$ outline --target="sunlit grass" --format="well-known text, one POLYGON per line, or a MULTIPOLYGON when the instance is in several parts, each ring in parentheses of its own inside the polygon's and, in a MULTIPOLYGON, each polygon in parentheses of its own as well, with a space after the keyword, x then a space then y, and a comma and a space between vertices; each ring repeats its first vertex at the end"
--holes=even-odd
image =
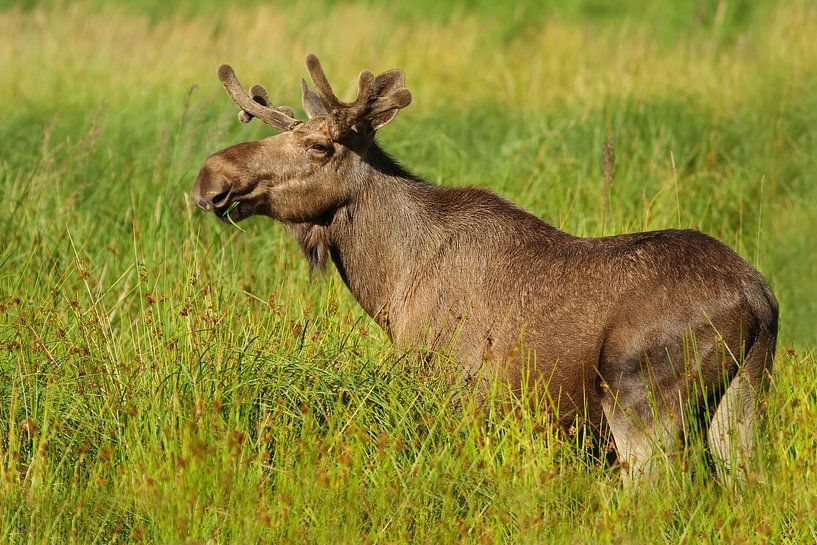
POLYGON ((359 3, 191 9, 58 3, 0 11, 0 439, 0 535, 5 542, 155 542, 159 543, 346 542, 616 543, 641 542, 808 543, 817 537, 816 373, 817 253, 814 237, 817 105, 817 8, 810 2, 769 3, 741 20, 741 3, 712 2, 696 25, 636 16, 633 0, 626 18, 599 20, 579 1, 563 9, 530 7, 521 15, 480 4, 473 9, 392 7, 359 3), (265 126, 241 126, 214 73, 220 63, 230 62, 245 83, 263 82, 278 103, 297 106, 304 55, 316 51, 341 94, 352 95, 358 70, 404 67, 415 101, 379 137, 409 168, 440 184, 488 186, 570 232, 587 235, 679 226, 701 228, 729 243, 770 278, 781 301, 783 322, 761 459, 765 483, 753 480, 740 497, 716 487, 699 453, 690 453, 686 471, 672 465, 642 489, 621 490, 616 469, 588 460, 576 437, 553 430, 542 413, 498 393, 478 409, 446 389, 437 372, 397 353, 349 296, 335 272, 314 276, 280 227, 259 218, 243 222, 244 234, 195 208, 187 195, 204 157, 230 144, 271 134, 265 126), (611 136, 615 146, 616 176, 605 181, 602 150, 611 136))

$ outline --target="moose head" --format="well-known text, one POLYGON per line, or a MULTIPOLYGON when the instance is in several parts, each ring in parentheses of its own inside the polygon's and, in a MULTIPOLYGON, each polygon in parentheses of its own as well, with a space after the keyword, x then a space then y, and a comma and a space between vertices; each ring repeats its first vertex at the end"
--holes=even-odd
POLYGON ((296 119, 292 109, 271 104, 264 86, 254 85, 248 94, 229 65, 222 65, 217 73, 230 98, 241 108, 239 119, 246 124, 254 117, 278 129, 280 134, 257 141, 238 144, 211 155, 200 170, 193 191, 194 201, 201 209, 213 211, 224 220, 238 221, 252 215, 261 214, 286 223, 316 222, 352 197, 359 188, 360 176, 355 176, 355 170, 374 140, 375 131, 390 122, 400 110, 411 103, 411 94, 405 87, 405 74, 400 70, 389 70, 377 76, 367 70, 360 73, 357 98, 351 102, 343 102, 337 98, 317 57, 311 53, 305 60, 316 91, 302 79, 303 107, 309 118, 306 122, 296 119))

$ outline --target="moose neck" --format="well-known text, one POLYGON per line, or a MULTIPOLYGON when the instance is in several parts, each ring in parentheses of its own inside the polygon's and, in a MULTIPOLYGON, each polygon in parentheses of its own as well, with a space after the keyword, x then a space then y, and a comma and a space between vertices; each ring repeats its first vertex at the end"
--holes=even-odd
POLYGON ((336 213, 328 226, 329 250, 334 263, 347 286, 366 312, 388 331, 388 303, 428 249, 439 230, 428 205, 435 192, 443 190, 409 174, 373 143, 357 166, 362 186, 356 197, 336 213))

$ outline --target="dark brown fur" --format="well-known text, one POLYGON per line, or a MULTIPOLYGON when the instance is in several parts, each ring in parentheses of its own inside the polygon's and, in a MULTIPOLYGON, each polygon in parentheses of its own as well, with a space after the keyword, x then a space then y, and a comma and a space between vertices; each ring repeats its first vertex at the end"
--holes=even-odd
POLYGON ((694 230, 669 230, 595 238, 580 238, 561 231, 485 189, 436 187, 408 173, 377 146, 363 116, 338 138, 337 128, 305 88, 304 104, 313 119, 249 147, 243 143, 215 154, 204 164, 194 188, 194 198, 205 208, 222 212, 233 199, 240 203, 235 219, 264 213, 290 227, 313 266, 322 267, 330 256, 341 276, 364 310, 378 321, 398 347, 448 350, 462 364, 462 379, 498 378, 513 385, 532 384, 542 387, 565 426, 579 417, 597 429, 610 426, 622 461, 636 473, 647 469, 654 454, 671 450, 680 433, 684 410, 721 399, 710 430, 710 442, 723 467, 741 468, 752 446, 756 398, 772 365, 777 331, 777 302, 763 277, 723 243, 694 230), (314 143, 329 147, 324 155, 314 143))

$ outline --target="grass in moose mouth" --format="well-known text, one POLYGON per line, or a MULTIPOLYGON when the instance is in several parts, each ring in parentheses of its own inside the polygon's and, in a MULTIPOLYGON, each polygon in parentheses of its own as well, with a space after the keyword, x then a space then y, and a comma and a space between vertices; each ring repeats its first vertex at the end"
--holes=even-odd
POLYGON ((226 218, 229 223, 242 232, 247 232, 235 222, 230 215, 231 212, 236 209, 240 205, 239 201, 233 201, 229 206, 221 215, 226 218))

